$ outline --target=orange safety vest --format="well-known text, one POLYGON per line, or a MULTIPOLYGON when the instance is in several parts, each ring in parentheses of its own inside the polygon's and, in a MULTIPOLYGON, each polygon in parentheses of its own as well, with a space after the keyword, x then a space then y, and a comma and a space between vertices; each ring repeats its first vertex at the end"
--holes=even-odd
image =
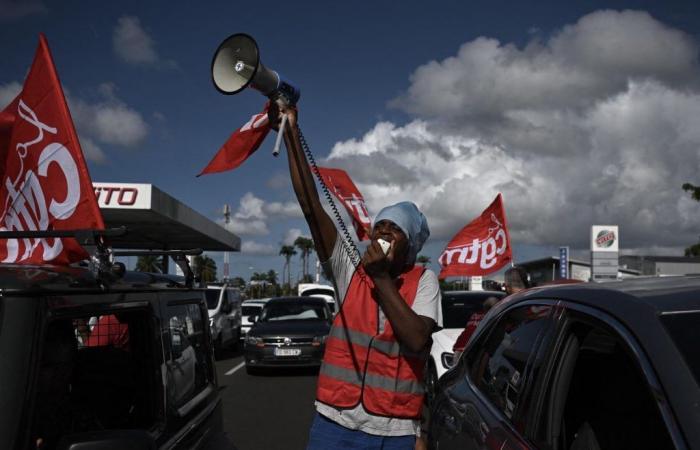
MULTIPOLYGON (((385 322, 383 332, 379 332, 379 306, 374 298, 372 281, 360 266, 354 274, 340 310, 335 318, 326 343, 324 356, 318 379, 317 399, 321 402, 340 409, 351 409, 362 403, 366 411, 374 415, 408 419, 420 419, 424 391, 423 373, 427 351, 417 354, 408 351, 397 341, 389 321, 385 322)), ((397 278, 396 282, 400 294, 410 308, 414 303, 419 281, 425 269, 421 266, 415 266, 397 278)))

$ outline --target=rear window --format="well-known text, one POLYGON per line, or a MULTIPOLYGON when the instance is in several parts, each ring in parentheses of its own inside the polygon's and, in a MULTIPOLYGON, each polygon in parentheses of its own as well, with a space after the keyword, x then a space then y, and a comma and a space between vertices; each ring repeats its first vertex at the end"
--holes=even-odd
POLYGON ((494 291, 477 291, 453 293, 449 292, 442 292, 443 328, 465 328, 469 318, 473 313, 481 311, 483 302, 490 297, 504 298, 505 293, 494 291))
POLYGON ((681 313, 665 314, 661 316, 661 321, 671 336, 684 358, 686 363, 690 368, 697 383, 700 383, 700 352, 698 352, 698 342, 700 342, 700 311, 691 311, 681 313))
POLYGON ((242 309, 242 315, 245 316, 257 315, 260 311, 262 307, 260 306, 243 306, 242 309))

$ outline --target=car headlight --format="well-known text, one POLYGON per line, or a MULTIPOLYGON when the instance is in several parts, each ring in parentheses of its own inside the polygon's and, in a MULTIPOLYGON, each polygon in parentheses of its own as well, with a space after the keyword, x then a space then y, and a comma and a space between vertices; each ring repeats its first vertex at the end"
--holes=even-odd
POLYGON ((259 337, 247 335, 245 339, 245 343, 249 345, 253 345, 260 346, 264 345, 263 343, 263 339, 259 337))
POLYGON ((320 336, 315 336, 312 341, 312 346, 319 346, 325 343, 327 338, 327 335, 324 335, 320 336))
POLYGON ((454 357, 454 353, 444 352, 441 355, 441 362, 444 368, 447 369, 451 369, 455 364, 454 357))

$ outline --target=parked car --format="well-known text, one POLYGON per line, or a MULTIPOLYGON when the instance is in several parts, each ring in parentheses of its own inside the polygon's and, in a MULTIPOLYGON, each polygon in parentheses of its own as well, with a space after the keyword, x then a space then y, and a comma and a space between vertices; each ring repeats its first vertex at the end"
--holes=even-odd
POLYGON ((246 336, 244 350, 245 365, 248 373, 255 373, 257 369, 264 367, 285 366, 320 366, 327 338, 332 321, 332 315, 326 301, 315 297, 281 297, 270 299, 263 308, 259 317, 255 318, 253 326, 246 336))
POLYGON ((489 311, 455 367, 446 373, 437 384, 437 395, 430 411, 429 437, 431 448, 450 449, 651 449, 681 449, 700 448, 699 406, 700 402, 700 357, 697 350, 700 339, 700 276, 634 279, 601 284, 585 283, 531 289, 507 298, 489 311))
POLYGON ((251 319, 260 315, 263 307, 270 298, 266 298, 262 299, 254 299, 244 300, 242 304, 241 334, 240 339, 243 340, 254 323, 251 319))
POLYGON ((314 283, 298 283, 298 296, 313 296, 322 298, 326 300, 332 313, 335 314, 337 311, 336 295, 335 290, 332 286, 314 283))
POLYGON ((0 412, 0 449, 132 448, 187 449, 201 447, 222 434, 222 403, 218 388, 204 292, 184 284, 182 278, 136 272, 103 278, 84 267, 37 266, 0 264, 0 312, 0 371, 2 408, 0 412))
POLYGON ((471 315, 480 311, 485 300, 490 297, 503 298, 506 293, 501 291, 444 291, 440 294, 442 298, 443 328, 432 334, 432 343, 425 374, 426 380, 426 388, 429 404, 434 396, 435 383, 445 372, 453 366, 453 347, 458 337, 465 328, 471 315))
POLYGON ((217 356, 225 349, 229 349, 237 347, 241 335, 242 317, 241 305, 242 301, 239 289, 225 283, 221 284, 209 284, 205 292, 208 310, 211 332, 217 356))

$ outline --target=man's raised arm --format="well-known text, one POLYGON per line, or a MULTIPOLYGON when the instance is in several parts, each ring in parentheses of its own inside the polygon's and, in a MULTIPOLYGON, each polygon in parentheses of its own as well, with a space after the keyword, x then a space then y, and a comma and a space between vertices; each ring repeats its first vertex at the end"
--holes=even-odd
MULTIPOLYGON (((287 121, 284 131, 284 138, 287 149, 291 179, 297 198, 310 229, 317 253, 321 261, 327 261, 331 256, 337 237, 337 231, 333 221, 324 210, 319 197, 311 170, 302 149, 297 126, 297 113, 294 108, 283 108, 282 112, 287 113, 287 121)), ((274 103, 270 108, 270 121, 275 129, 279 125, 278 108, 274 103)))

